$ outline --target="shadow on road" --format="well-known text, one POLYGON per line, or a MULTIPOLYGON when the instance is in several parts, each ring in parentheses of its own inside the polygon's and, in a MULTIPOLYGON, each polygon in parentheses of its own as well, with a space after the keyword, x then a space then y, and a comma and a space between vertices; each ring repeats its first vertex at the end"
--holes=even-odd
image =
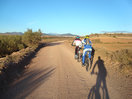
POLYGON ((2 99, 24 99, 29 95, 36 89, 42 85, 46 80, 48 80, 49 77, 54 73, 55 69, 56 68, 46 68, 46 69, 34 71, 29 72, 25 74, 25 76, 20 79, 21 80, 17 82, 13 85, 11 87, 7 92, 7 93, 2 96, 2 99))
POLYGON ((96 83, 90 90, 89 94, 88 95, 88 99, 110 99, 109 96, 108 92, 107 87, 106 81, 107 71, 105 67, 104 62, 99 55, 98 59, 94 65, 92 70, 91 75, 94 74, 98 75, 97 76, 96 83), (94 73, 94 70, 97 65, 98 67, 98 73, 94 73))
POLYGON ((55 46, 61 44, 63 42, 50 42, 52 43, 47 43, 46 46, 55 46))
POLYGON ((95 51, 95 50, 92 46, 91 58, 91 62, 90 66, 90 70, 93 64, 93 62, 95 51))
MULTIPOLYGON (((3 94, 7 91, 10 84, 16 79, 21 77, 21 74, 22 76, 25 70, 28 65, 29 63, 30 65, 31 60, 36 57, 36 55, 39 51, 41 48, 48 46, 54 46, 60 44, 59 42, 57 43, 51 43, 45 44, 47 43, 42 43, 35 49, 36 50, 30 53, 27 53, 27 55, 25 55, 25 57, 17 63, 13 63, 9 64, 6 68, 3 68, 2 73, 0 75, 0 99, 2 95, 3 94)), ((37 73, 35 72, 34 72, 35 74, 37 73)))

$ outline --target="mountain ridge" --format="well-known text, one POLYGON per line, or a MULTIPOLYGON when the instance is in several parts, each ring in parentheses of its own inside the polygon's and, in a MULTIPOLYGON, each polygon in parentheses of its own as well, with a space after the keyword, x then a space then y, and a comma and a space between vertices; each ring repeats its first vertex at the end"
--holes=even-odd
MULTIPOLYGON (((55 33, 42 33, 43 37, 44 35, 53 36, 77 36, 77 35, 70 33, 65 33, 61 34, 55 33)), ((23 35, 25 33, 19 32, 7 32, 3 33, 0 33, 0 35, 23 35)))
POLYGON ((23 33, 21 32, 7 32, 3 33, 0 33, 2 36, 2 34, 7 35, 23 35, 23 33))

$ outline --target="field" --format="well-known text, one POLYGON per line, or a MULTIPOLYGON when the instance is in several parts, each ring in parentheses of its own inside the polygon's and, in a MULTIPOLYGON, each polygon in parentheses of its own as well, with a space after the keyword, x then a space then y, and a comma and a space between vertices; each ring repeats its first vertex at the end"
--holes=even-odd
MULTIPOLYGON (((100 37, 91 37, 90 39, 92 42, 93 47, 97 48, 95 49, 101 49, 99 48, 107 50, 108 51, 114 51, 124 49, 130 49, 131 51, 132 47, 132 37, 119 37, 113 38, 115 37, 102 36, 98 36, 100 37)), ((71 42, 75 39, 74 38, 71 40, 67 42, 71 43, 73 43, 71 42)), ((81 39, 83 39, 82 37, 81 39)))
MULTIPOLYGON (((92 46, 93 46, 95 50, 95 54, 100 56, 104 58, 106 61, 107 62, 113 64, 111 63, 119 64, 115 66, 118 70, 118 68, 121 68, 121 71, 129 72, 130 73, 132 69, 132 36, 126 36, 120 35, 122 36, 115 36, 117 37, 113 36, 103 35, 97 35, 99 36, 94 36, 90 37, 90 39, 92 42, 92 46)), ((67 43, 71 44, 74 39, 72 40, 67 41, 67 43)), ((81 39, 83 39, 82 37, 81 39)))
POLYGON ((113 51, 123 49, 132 49, 132 37, 121 37, 117 38, 119 37, 115 38, 113 37, 109 37, 105 36, 107 37, 92 37, 91 40, 93 41, 93 45, 94 47, 108 49, 106 50, 113 51))

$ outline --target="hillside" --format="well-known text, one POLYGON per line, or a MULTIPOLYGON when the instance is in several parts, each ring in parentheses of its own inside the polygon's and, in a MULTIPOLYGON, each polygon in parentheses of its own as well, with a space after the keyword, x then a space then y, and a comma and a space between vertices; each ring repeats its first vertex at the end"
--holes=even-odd
POLYGON ((66 36, 67 37, 76 36, 78 36, 70 33, 59 34, 57 33, 43 33, 43 35, 52 36, 64 36, 62 37, 66 36))

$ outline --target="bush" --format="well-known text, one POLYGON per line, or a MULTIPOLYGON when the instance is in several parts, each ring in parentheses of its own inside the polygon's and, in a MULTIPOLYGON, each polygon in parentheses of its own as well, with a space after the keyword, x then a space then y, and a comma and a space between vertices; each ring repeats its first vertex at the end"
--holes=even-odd
POLYGON ((23 49, 25 46, 23 42, 22 41, 22 36, 14 35, 0 35, 0 57, 2 57, 8 54, 12 54, 10 53, 23 49))
POLYGON ((22 42, 23 41, 25 45, 30 46, 34 46, 38 45, 41 40, 41 36, 42 34, 40 29, 39 28, 38 32, 32 32, 31 28, 30 30, 29 28, 24 34, 22 38, 22 42))
POLYGON ((120 64, 125 66, 126 65, 132 66, 132 51, 127 49, 122 49, 124 50, 118 50, 112 53, 111 55, 111 59, 114 61, 118 61, 120 64))
POLYGON ((113 38, 117 38, 114 34, 113 37, 113 38))
POLYGON ((42 34, 40 29, 39 28, 38 32, 32 32, 32 30, 30 29, 28 29, 27 32, 25 32, 23 36, 17 35, 0 35, 0 57, 3 57, 12 53, 13 52, 18 51, 22 49, 27 47, 28 46, 33 46, 33 47, 37 45, 38 45, 41 40, 41 34, 42 34))

